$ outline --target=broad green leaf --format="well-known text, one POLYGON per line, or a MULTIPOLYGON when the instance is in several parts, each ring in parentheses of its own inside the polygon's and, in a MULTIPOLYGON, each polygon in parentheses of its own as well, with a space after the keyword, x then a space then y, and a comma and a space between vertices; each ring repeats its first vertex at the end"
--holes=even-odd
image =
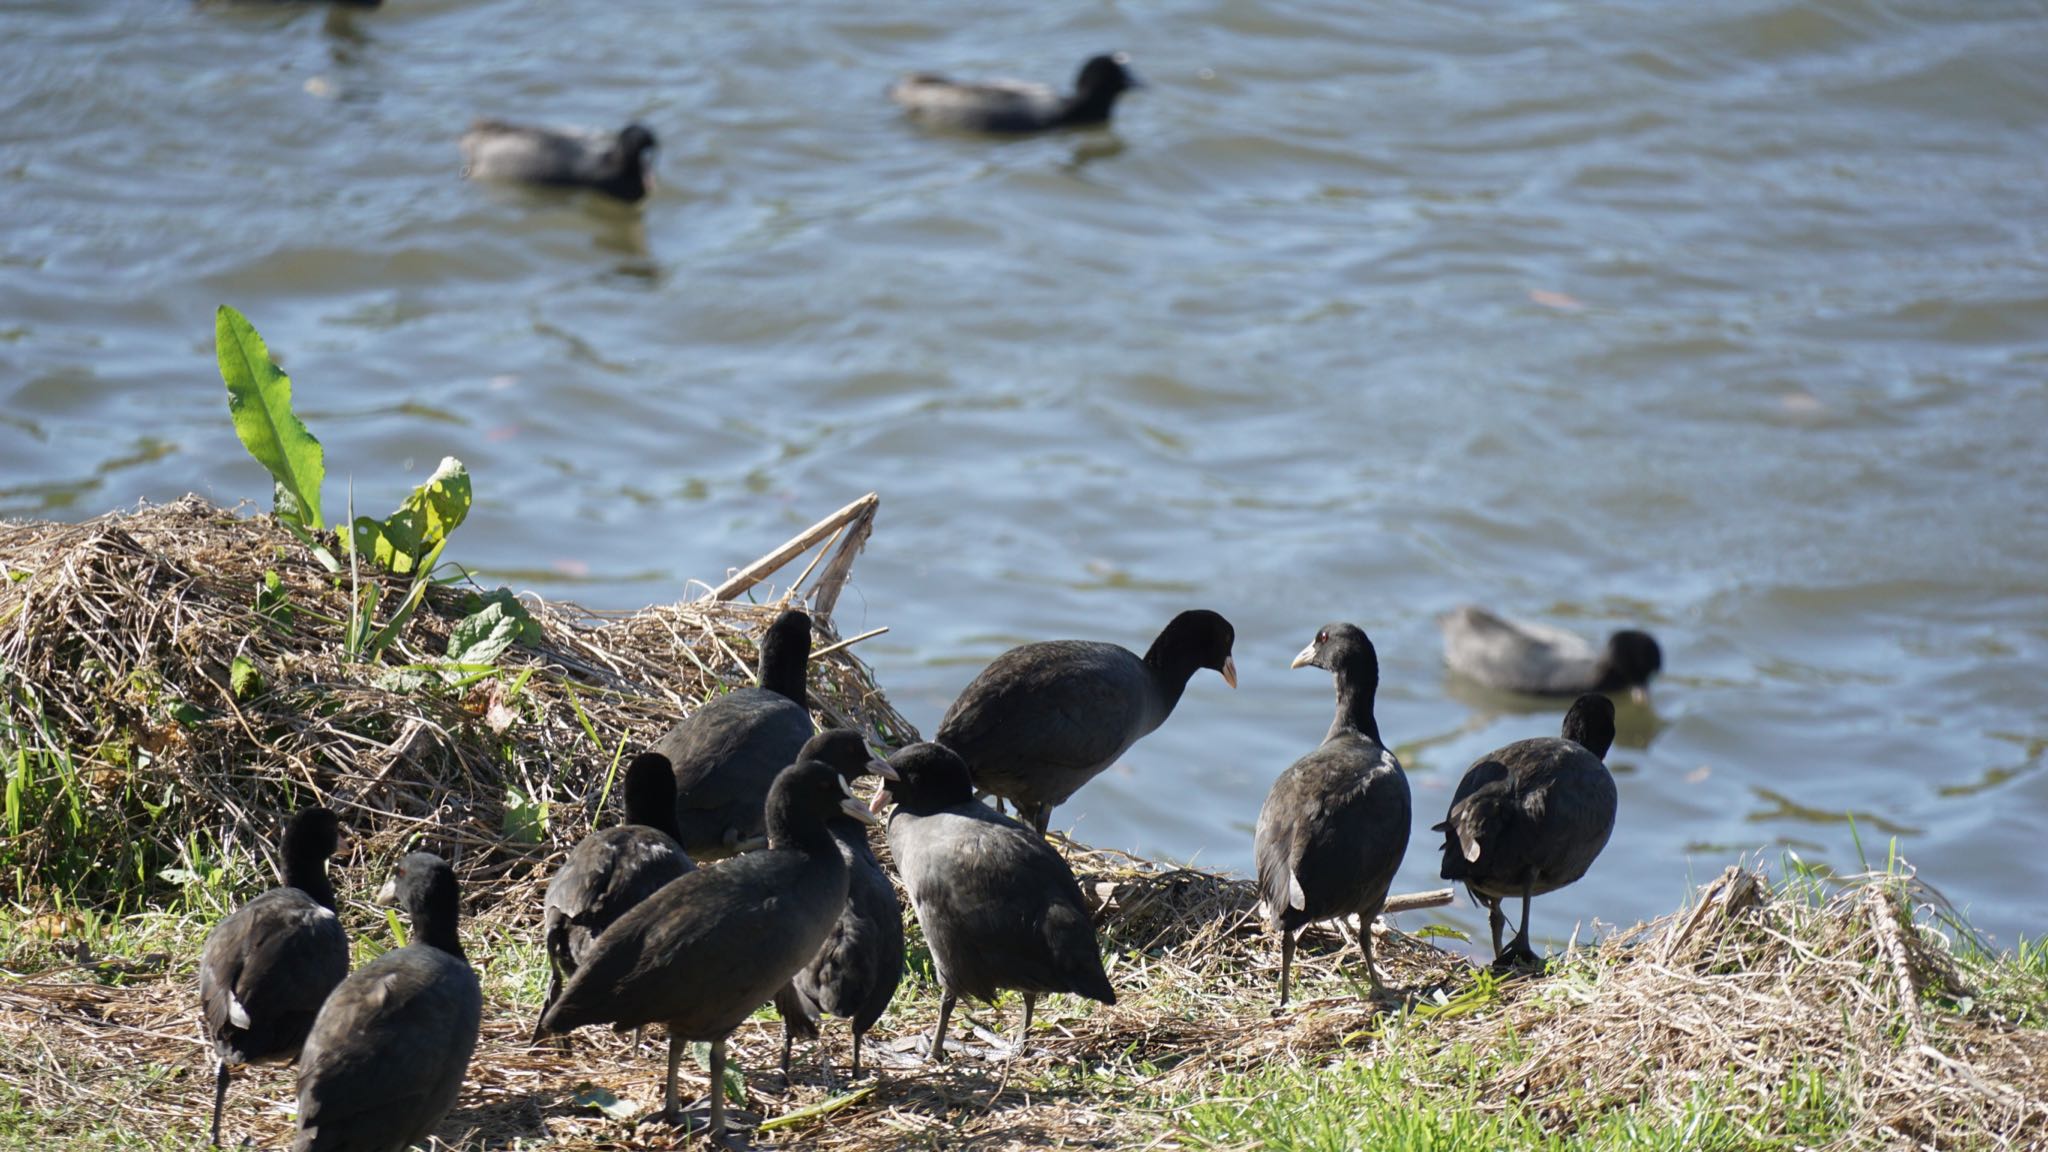
POLYGON ((636 1105, 621 1099, 604 1088, 593 1085, 584 1088, 573 1097, 571 1102, 575 1107, 594 1108, 613 1120, 622 1121, 632 1120, 640 1110, 636 1105))
POLYGON ((224 304, 217 310, 216 329, 217 358, 221 375, 230 393, 230 411, 238 436, 248 451, 276 479, 280 517, 298 520, 316 531, 324 529, 320 493, 325 471, 322 446, 292 411, 290 378, 273 362, 262 339, 244 315, 224 304))
POLYGON ((232 662, 230 672, 230 685, 232 693, 237 700, 247 699, 254 691, 260 689, 261 679, 257 666, 247 656, 237 655, 232 662))
POLYGON ((500 589, 482 602, 482 606, 456 624, 450 634, 446 658, 467 665, 495 663, 515 642, 537 638, 538 628, 524 607, 507 589, 500 589))
POLYGON ((393 515, 382 521, 360 516, 352 525, 353 547, 380 566, 396 574, 409 574, 421 567, 422 558, 436 550, 465 518, 472 502, 471 480, 460 460, 446 456, 431 478, 417 488, 393 515))
POLYGON ((548 802, 524 794, 516 788, 510 788, 506 794, 501 821, 502 831, 507 838, 522 843, 539 844, 545 836, 550 814, 548 802))

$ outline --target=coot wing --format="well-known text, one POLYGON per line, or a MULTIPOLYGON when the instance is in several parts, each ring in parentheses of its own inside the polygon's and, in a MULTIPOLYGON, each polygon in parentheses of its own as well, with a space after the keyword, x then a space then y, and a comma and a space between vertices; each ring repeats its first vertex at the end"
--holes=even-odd
POLYGON ((476 1044, 480 1026, 481 996, 477 978, 465 962, 436 948, 418 944, 388 952, 358 971, 331 999, 307 1041, 300 1062, 298 1104, 300 1129, 293 1152, 321 1152, 402 1146, 430 1132, 452 1104, 476 1044))
POLYGON ((259 895, 218 925, 205 942, 200 968, 201 1000, 208 1034, 241 1060, 257 1060, 288 1054, 299 1046, 329 994, 348 974, 347 938, 336 915, 299 889, 277 887, 259 895))
POLYGON ((1442 623, 1446 662, 1452 670, 1474 681, 1505 690, 1547 694, 1579 692, 1599 680, 1600 652, 1587 640, 1570 632, 1543 624, 1508 620, 1483 609, 1467 606, 1450 613, 1442 623))
POLYGON ((1091 642, 1058 641, 1027 645, 1004 653, 969 684, 943 717, 935 740, 957 751, 968 764, 977 786, 999 792, 1024 781, 1053 803, 1060 803, 1159 723, 1156 690, 1142 660, 1118 645, 1091 642))

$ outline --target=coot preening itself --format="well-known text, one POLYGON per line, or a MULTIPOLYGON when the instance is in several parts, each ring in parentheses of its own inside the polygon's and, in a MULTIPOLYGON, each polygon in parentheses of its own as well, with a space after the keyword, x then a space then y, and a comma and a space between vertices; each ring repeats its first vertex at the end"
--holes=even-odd
POLYGON ((298 1085, 298 1130, 292 1152, 397 1152, 431 1133, 453 1106, 478 1039, 482 1004, 478 980, 467 962, 458 935, 459 891, 451 868, 436 854, 417 852, 402 858, 376 898, 380 904, 403 906, 412 922, 411 940, 354 971, 332 994, 317 1018, 301 1058, 298 1085))
POLYGON ((612 1024, 620 1028, 664 1023, 670 1032, 664 1118, 674 1123, 679 1117, 676 1076, 686 1042, 710 1041, 710 1138, 717 1143, 724 1135, 723 1074, 727 1035, 815 957, 846 905, 847 867, 827 823, 840 810, 867 820, 866 808, 852 799, 840 774, 826 763, 794 763, 776 777, 767 802, 769 848, 687 874, 669 884, 607 928, 541 1021, 541 1033, 563 1033, 588 1024, 612 1024))
POLYGON ((204 1025, 215 1050, 217 1067, 210 1143, 218 1147, 221 1113, 233 1065, 287 1062, 298 1057, 321 1006, 349 972, 348 942, 336 913, 336 897, 326 874, 326 862, 338 846, 338 820, 331 810, 316 806, 299 810, 288 824, 282 840, 285 885, 259 894, 216 926, 204 944, 199 972, 199 989, 204 1025))
POLYGON ((1073 873, 1039 834, 975 801, 967 765, 952 751, 936 743, 918 743, 898 751, 889 761, 900 779, 889 782, 876 803, 896 802, 886 828, 892 853, 931 952, 942 988, 942 1004, 929 1058, 944 1060, 943 1042, 953 1008, 962 994, 989 1002, 1004 987, 1023 992, 1024 1010, 1015 1050, 1022 1051, 1037 996, 1050 993, 1073 993, 1112 1005, 1116 997, 1103 969, 1091 920, 1073 873))
POLYGON ((1590 692, 1630 692, 1640 697, 1651 678, 1662 669, 1659 644, 1647 633, 1635 630, 1616 631, 1600 649, 1575 634, 1544 625, 1511 620, 1474 606, 1462 606, 1440 619, 1447 665, 1454 672, 1489 688, 1535 695, 1574 695, 1590 692))
POLYGON ((1441 877, 1464 883, 1472 896, 1487 906, 1497 964, 1542 963, 1528 944, 1529 899, 1572 883, 1584 875, 1609 838, 1617 810, 1617 790, 1603 760, 1615 737, 1614 704, 1602 694, 1580 695, 1564 719, 1562 737, 1525 739, 1496 750, 1472 766, 1459 784, 1445 821, 1432 828, 1445 834, 1441 877), (1522 899, 1521 923, 1513 943, 1502 951, 1503 901, 1515 895, 1522 899))
POLYGON ((553 186, 590 188, 631 203, 643 199, 654 186, 653 163, 657 142, 651 130, 633 123, 618 131, 520 125, 492 120, 477 120, 461 139, 466 177, 553 186))
POLYGON ((976 787, 1017 804, 1019 816, 1044 834, 1052 810, 1169 717, 1195 670, 1216 669, 1234 689, 1233 626, 1215 611, 1193 610, 1180 613, 1165 627, 1142 659, 1120 645, 1087 641, 1056 641, 1027 644, 1007 651, 976 676, 945 713, 934 739, 966 760, 976 787))
POLYGON ((628 766, 624 779, 626 819, 623 824, 596 832, 581 840, 549 883, 544 900, 543 938, 552 970, 542 1012, 558 997, 563 982, 572 976, 598 935, 626 912, 672 880, 692 870, 693 864, 677 843, 675 821, 675 785, 670 763, 657 753, 643 753, 628 766))
POLYGON ((779 771, 792 764, 815 729, 806 706, 807 669, 811 642, 810 616, 800 610, 786 610, 773 619, 760 642, 759 687, 743 687, 712 698, 662 736, 651 749, 672 763, 677 787, 677 821, 682 847, 696 862, 719 859, 756 845, 764 830, 764 802, 779 771))
POLYGON ((911 120, 931 128, 998 134, 1019 134, 1066 128, 1099 126, 1108 123, 1120 94, 1144 86, 1129 69, 1127 54, 1096 55, 1083 64, 1071 94, 1061 95, 1048 86, 1011 81, 959 82, 934 73, 915 73, 902 78, 889 90, 890 99, 905 108, 911 120))
MULTIPOLYGON (((849 1018, 852 1028, 852 1075, 861 1076, 862 1038, 886 1009, 903 975, 904 943, 901 908, 893 885, 874 855, 867 836, 867 822, 838 814, 829 825, 850 873, 847 905, 817 954, 774 999, 786 1029, 781 1065, 787 1079, 793 1038, 817 1039, 823 1014, 849 1018)), ((858 731, 835 729, 819 733, 805 745, 800 759, 828 763, 848 782, 870 773, 889 779, 896 774, 887 764, 875 760, 858 731)), ((832 1082, 831 1060, 821 1049, 820 1061, 828 1087, 832 1082)))
POLYGON ((1293 659, 1292 668, 1312 666, 1333 672, 1336 686, 1336 717, 1322 744, 1289 767, 1274 783, 1262 807, 1255 834, 1255 860, 1270 927, 1282 937, 1281 1005, 1287 1003, 1295 933, 1307 923, 1356 913, 1360 919, 1359 941, 1373 994, 1383 991, 1383 980, 1373 964, 1371 922, 1380 913, 1407 846, 1411 813, 1410 788, 1398 759, 1382 742, 1373 708, 1379 673, 1376 652, 1367 635, 1353 624, 1333 622, 1319 630, 1313 642, 1293 659))

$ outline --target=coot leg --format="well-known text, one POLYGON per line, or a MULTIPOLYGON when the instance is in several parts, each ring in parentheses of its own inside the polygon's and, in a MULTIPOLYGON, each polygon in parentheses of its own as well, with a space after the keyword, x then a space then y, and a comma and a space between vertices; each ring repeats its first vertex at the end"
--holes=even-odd
POLYGON ((1294 950, 1294 938, 1292 930, 1282 929, 1282 969, 1280 983, 1279 1006, 1284 1008, 1288 1001, 1292 958, 1294 950))
POLYGON ((226 1061, 217 1059, 216 1079, 210 1143, 212 1147, 218 1148, 220 1141, 220 1121, 230 1077, 230 1069, 226 1061))
POLYGON ((1497 961, 1503 957, 1502 936, 1505 924, 1505 917, 1501 910, 1499 898, 1485 898, 1489 911, 1489 923, 1491 930, 1493 947, 1497 961))
POLYGON ((1385 995, 1387 990, 1380 973, 1374 963, 1372 953, 1372 934, 1369 925, 1357 935, 1369 984, 1371 996, 1376 999, 1385 995))
POLYGON ((1024 1007, 1021 1027, 1014 1045, 1013 1056, 1021 1055, 1024 1051, 1027 1043, 1032 1021, 1035 1002, 1035 994, 1027 992, 1023 995, 1024 1007))
POLYGON ((863 1034, 860 1030, 856 1029, 853 1034, 852 1074, 853 1080, 859 1080, 862 1074, 861 1067, 861 1054, 863 1034))
POLYGON ((780 1070, 786 1086, 791 1084, 791 1061, 793 1037, 793 1032, 788 1020, 785 1018, 784 1039, 780 1060, 780 1070))
POLYGON ((709 1140, 714 1145, 722 1145, 725 1135, 724 1092, 724 1075, 727 1041, 722 1037, 712 1043, 710 1051, 710 1099, 709 1140))
POLYGON ((681 1120, 677 1089, 677 1079, 684 1041, 672 1028, 669 1034, 669 1048, 664 1103, 663 1120, 670 1124, 677 1124, 681 1120))
POLYGON ((928 1058, 931 1062, 940 1063, 945 1062, 944 1042, 951 1014, 958 998, 951 992, 943 992, 940 1012, 928 1058))

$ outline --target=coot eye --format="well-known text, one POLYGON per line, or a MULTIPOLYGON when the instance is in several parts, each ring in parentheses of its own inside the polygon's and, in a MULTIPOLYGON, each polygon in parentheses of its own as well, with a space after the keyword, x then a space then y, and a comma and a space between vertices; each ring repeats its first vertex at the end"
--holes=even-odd
POLYGON ((1316 638, 1317 644, 1327 643, 1328 635, 1326 630, 1320 630, 1316 638))

